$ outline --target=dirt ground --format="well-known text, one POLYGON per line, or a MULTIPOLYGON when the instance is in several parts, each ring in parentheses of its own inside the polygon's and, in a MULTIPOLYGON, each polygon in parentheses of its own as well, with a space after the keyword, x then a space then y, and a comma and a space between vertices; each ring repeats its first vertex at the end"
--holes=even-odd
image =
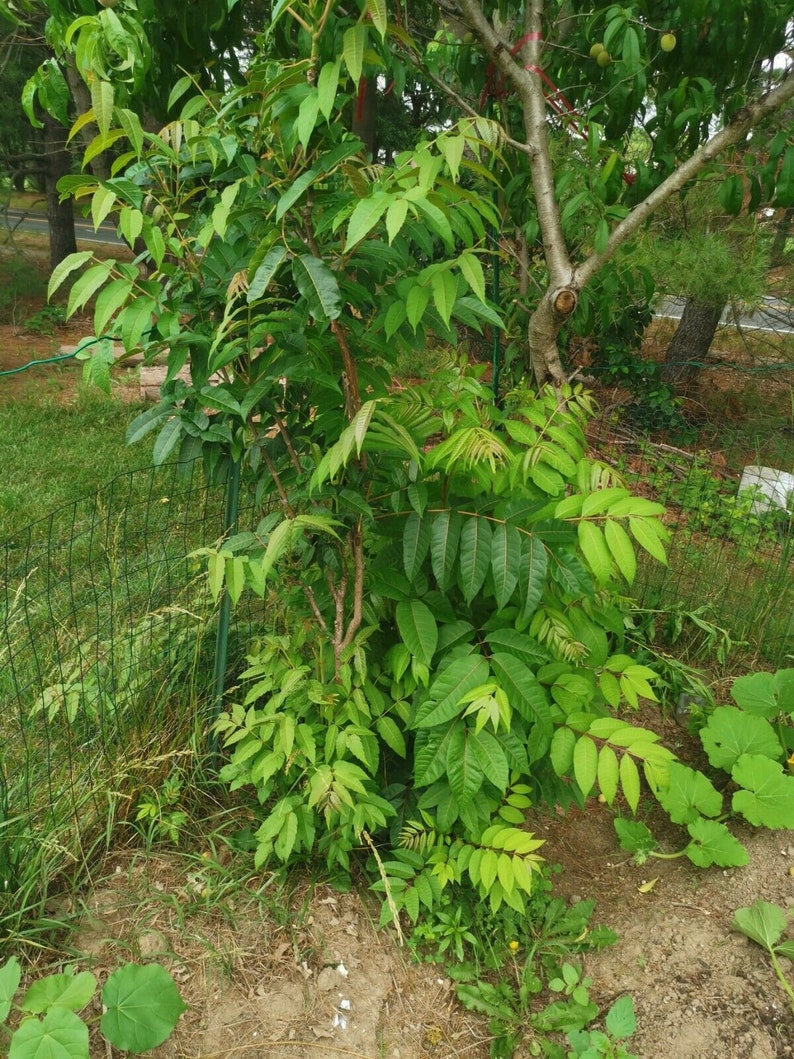
MULTIPOLYGON (((241 890, 229 899, 213 900, 210 892, 224 873, 208 856, 188 871, 184 857, 123 853, 111 858, 86 901, 81 927, 70 943, 80 965, 100 975, 127 960, 160 961, 172 972, 189 1007, 172 1038, 155 1053, 167 1059, 319 1059, 346 1056, 352 1059, 487 1059, 490 1041, 486 1020, 462 1009, 451 984, 437 965, 414 963, 390 930, 375 930, 372 917, 378 913, 368 895, 345 894, 299 881, 289 899, 268 892, 268 879, 252 880, 258 895, 241 890)), ((629 1050, 643 1059, 768 1059, 794 1056, 794 1023, 785 997, 762 950, 730 928, 735 909, 762 898, 787 907, 794 903, 794 833, 740 831, 751 858, 745 868, 700 870, 685 861, 650 860, 638 867, 615 843, 611 812, 596 803, 584 811, 540 815, 527 825, 548 841, 542 852, 561 867, 554 892, 574 901, 584 896, 596 900, 594 921, 612 928, 620 937, 616 945, 584 958, 584 970, 593 980, 591 995, 604 1012, 618 996, 632 995, 639 1025, 629 1050)), ((529 1039, 515 1059, 528 1057, 529 1039)))

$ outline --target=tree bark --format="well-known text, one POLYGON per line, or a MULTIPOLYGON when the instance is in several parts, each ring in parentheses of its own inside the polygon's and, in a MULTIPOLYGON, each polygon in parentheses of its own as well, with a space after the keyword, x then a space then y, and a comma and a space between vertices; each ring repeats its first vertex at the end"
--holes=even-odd
POLYGON ((770 253, 770 263, 772 267, 780 267, 786 263, 786 245, 791 233, 794 222, 794 207, 787 207, 775 226, 775 234, 770 253))
POLYGON ((705 358, 709 351, 725 305, 704 303, 691 298, 686 301, 680 322, 667 349, 662 370, 662 377, 665 381, 677 384, 690 384, 695 381, 705 358))
POLYGON ((42 113, 42 120, 44 125, 43 136, 44 140, 43 149, 46 162, 45 189, 50 242, 50 265, 53 269, 70 254, 77 250, 72 202, 71 198, 61 202, 57 186, 58 179, 71 172, 72 164, 71 156, 65 145, 65 132, 56 119, 46 113, 42 113))

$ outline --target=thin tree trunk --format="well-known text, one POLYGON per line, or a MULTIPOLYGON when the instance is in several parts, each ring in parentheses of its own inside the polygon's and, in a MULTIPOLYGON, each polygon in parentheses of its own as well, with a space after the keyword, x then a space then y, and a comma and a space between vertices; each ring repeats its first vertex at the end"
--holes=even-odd
POLYGON ((686 301, 681 319, 666 352, 661 376, 665 381, 681 384, 691 383, 696 379, 711 345, 726 304, 707 304, 691 298, 686 301))
POLYGON ((70 254, 77 250, 72 202, 70 198, 61 203, 57 185, 58 180, 71 172, 72 164, 71 156, 65 146, 65 132, 57 120, 47 113, 42 113, 41 117, 44 125, 43 136, 43 150, 46 161, 45 191, 46 195, 50 243, 50 264, 53 269, 70 254))
POLYGON ((775 226, 775 234, 770 253, 770 263, 772 267, 780 267, 786 263, 786 246, 794 224, 794 207, 787 207, 775 226))

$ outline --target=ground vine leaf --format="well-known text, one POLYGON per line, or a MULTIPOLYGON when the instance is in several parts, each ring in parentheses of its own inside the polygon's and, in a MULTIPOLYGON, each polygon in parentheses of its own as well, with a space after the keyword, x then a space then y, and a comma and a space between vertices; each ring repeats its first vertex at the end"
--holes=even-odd
POLYGON ((778 759, 782 754, 782 748, 773 727, 761 717, 748 715, 742 710, 732 706, 725 706, 716 708, 706 726, 701 732, 701 741, 712 765, 730 771, 736 762, 743 754, 762 755, 767 758, 778 759))
POLYGON ((715 865, 726 867, 733 866, 742 866, 748 863, 749 858, 746 850, 723 823, 713 820, 707 820, 701 817, 689 824, 687 829, 692 840, 686 848, 686 855, 692 862, 700 867, 708 867, 715 865))
POLYGON ((688 824, 696 820, 698 816, 715 817, 722 812, 722 797, 703 773, 694 770, 678 762, 672 762, 669 767, 669 786, 658 794, 659 801, 675 824, 688 824))
POLYGON ((732 801, 733 810, 742 814, 751 824, 772 828, 789 829, 794 828, 794 776, 784 774, 782 766, 766 757, 758 754, 744 754, 739 758, 731 772, 732 779, 744 789, 734 793, 732 801))

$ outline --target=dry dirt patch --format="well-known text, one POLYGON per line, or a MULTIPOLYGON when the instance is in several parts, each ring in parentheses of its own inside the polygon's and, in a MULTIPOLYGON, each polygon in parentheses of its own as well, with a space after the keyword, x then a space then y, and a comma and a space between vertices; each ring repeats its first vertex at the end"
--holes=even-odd
MULTIPOLYGON (((179 856, 124 854, 109 859, 106 874, 88 897, 80 931, 72 941, 83 965, 101 975, 126 960, 160 961, 172 972, 189 1007, 175 1034, 157 1053, 169 1059, 239 1056, 243 1059, 426 1059, 486 1059, 490 1049, 487 1023, 458 1006, 453 987, 438 966, 413 963, 390 931, 374 929, 372 907, 365 897, 300 883, 287 899, 258 879, 225 901, 213 903, 203 887, 214 885, 211 861, 205 871, 188 871, 179 856)), ((603 1010, 624 993, 633 995, 639 1026, 629 1048, 642 1059, 774 1059, 794 1056, 794 1023, 784 995, 762 950, 730 928, 735 909, 761 898, 786 906, 794 904, 794 832, 745 832, 740 836, 750 850, 750 863, 742 869, 700 871, 687 862, 652 859, 639 867, 616 846, 610 811, 596 804, 586 810, 538 818, 531 826, 547 839, 546 856, 562 866, 554 890, 568 899, 595 898, 595 920, 614 929, 621 939, 616 946, 585 958, 585 972, 593 979, 592 996, 603 1010)))

